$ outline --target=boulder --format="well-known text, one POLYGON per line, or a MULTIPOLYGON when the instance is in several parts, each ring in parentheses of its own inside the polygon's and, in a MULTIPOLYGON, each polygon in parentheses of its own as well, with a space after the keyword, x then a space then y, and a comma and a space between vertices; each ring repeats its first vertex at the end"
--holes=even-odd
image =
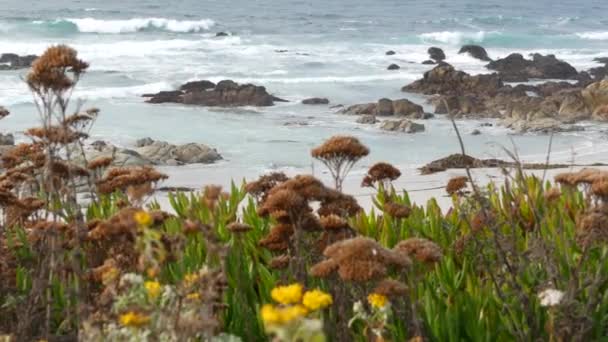
POLYGON ((440 62, 446 59, 446 56, 444 52, 441 48, 435 47, 430 47, 427 51, 431 60, 433 60, 437 62, 440 62))
POLYGON ((15 70, 20 69, 27 68, 31 67, 32 63, 39 57, 35 55, 20 56, 13 53, 5 53, 0 56, 0 70, 15 70))
POLYGON ((584 100, 592 115, 596 116, 596 112, 601 109, 604 110, 604 108, 608 103, 608 79, 604 79, 604 80, 597 82, 591 84, 582 90, 581 94, 584 100))
POLYGON ((588 119, 591 117, 591 113, 587 106, 580 90, 576 89, 572 90, 568 90, 562 91, 551 96, 548 100, 556 99, 554 100, 559 103, 558 113, 557 113, 559 120, 566 122, 574 122, 588 119))
POLYGON ((494 95, 504 86, 500 78, 497 74, 483 75, 472 76, 462 71, 455 70, 453 66, 443 63, 424 73, 423 78, 403 87, 401 91, 408 92, 420 93, 428 95, 438 94, 443 95, 459 95, 472 93, 477 94, 494 95))
POLYGON ((504 58, 493 61, 488 64, 486 68, 497 71, 504 80, 514 82, 526 81, 530 78, 543 79, 575 79, 579 76, 576 69, 566 62, 559 60, 553 55, 544 56, 540 54, 534 54, 532 60, 525 59, 521 54, 513 53, 504 58))
POLYGON ((374 124, 378 122, 377 118, 373 115, 361 115, 356 121, 357 123, 364 124, 374 124))
POLYGON ((395 51, 391 50, 387 51, 386 51, 385 55, 392 56, 390 55, 395 55, 396 53, 395 51))
POLYGON ((15 144, 14 136, 11 134, 4 134, 0 133, 0 146, 6 146, 10 145, 11 146, 15 144))
POLYGON ((206 80, 199 80, 201 81, 196 81, 188 82, 180 86, 180 90, 185 92, 198 91, 205 91, 210 89, 214 89, 216 86, 216 84, 210 81, 206 80))
POLYGON ((504 123, 505 126, 514 130, 519 133, 527 133, 531 132, 538 133, 549 133, 566 132, 581 131, 585 129, 580 126, 569 125, 565 125, 560 121, 556 119, 552 118, 541 118, 534 120, 506 120, 504 123))
POLYGON ((1 119, 9 115, 10 113, 7 109, 1 106, 0 107, 0 119, 1 119))
POLYGON ((380 127, 382 130, 400 132, 409 133, 413 133, 422 132, 425 130, 425 126, 423 124, 419 124, 407 119, 401 120, 389 120, 383 121, 380 127))
POLYGON ((326 98, 318 98, 314 97, 316 98, 310 98, 302 100, 301 104, 312 105, 324 105, 329 104, 330 101, 326 98))
POLYGON ((424 112, 423 107, 412 102, 406 99, 400 99, 398 100, 392 101, 392 111, 395 116, 410 116, 416 118, 424 118, 424 112))
POLYGON ((216 35, 216 37, 222 37, 229 36, 229 34, 225 32, 221 31, 222 32, 217 32, 216 35))
POLYGON ((396 70, 400 69, 400 66, 396 64, 390 64, 387 68, 387 70, 396 70))
POLYGON ((424 65, 435 65, 436 63, 435 61, 431 60, 426 60, 421 63, 424 65))
POLYGON ((231 80, 224 80, 213 86, 212 82, 204 81, 189 82, 180 87, 181 90, 173 91, 162 91, 156 94, 148 94, 143 96, 150 98, 146 102, 153 103, 178 103, 190 105, 230 107, 239 106, 273 106, 275 101, 285 101, 269 94, 264 87, 251 84, 245 84, 241 85, 231 80))
POLYGON ((137 147, 142 147, 150 145, 155 142, 154 141, 153 139, 149 137, 144 137, 146 138, 143 138, 136 140, 135 145, 137 147))
POLYGON ((458 53, 461 54, 466 53, 470 55, 472 57, 478 59, 482 61, 491 61, 491 59, 488 55, 486 50, 482 47, 478 45, 465 45, 463 46, 462 46, 458 53))
MULTIPOLYGON (((456 116, 467 116, 475 114, 480 115, 485 114, 489 114, 490 111, 486 107, 483 100, 474 95, 447 95, 443 96, 438 96, 430 100, 435 106, 434 114, 448 114, 456 116)), ((485 117, 493 117, 497 115, 485 115, 485 117)))
POLYGON ((608 104, 596 108, 592 115, 592 119, 599 121, 608 121, 608 104))
POLYGON ((372 115, 376 113, 376 103, 367 103, 365 104, 358 104, 350 106, 339 111, 340 114, 355 115, 361 115, 365 114, 372 115))
POLYGON ((376 108, 375 114, 379 116, 389 116, 393 115, 394 112, 393 107, 393 101, 389 99, 385 98, 379 99, 376 108))
POLYGON ((212 163, 222 158, 221 157, 216 150, 205 145, 192 143, 178 146, 161 141, 156 141, 151 144, 138 148, 135 151, 144 158, 155 165, 202 163, 212 163))
POLYGON ((474 129, 471 133, 471 135, 481 135, 481 131, 478 129, 474 129))

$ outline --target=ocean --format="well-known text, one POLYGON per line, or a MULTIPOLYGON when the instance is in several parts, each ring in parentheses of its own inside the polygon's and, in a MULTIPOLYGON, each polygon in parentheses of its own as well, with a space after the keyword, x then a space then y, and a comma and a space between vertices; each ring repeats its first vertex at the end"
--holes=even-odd
MULTIPOLYGON (((426 132, 416 134, 394 134, 381 131, 376 127, 355 124, 355 117, 339 115, 327 106, 304 106, 299 101, 309 97, 328 97, 332 105, 371 102, 383 97, 408 99, 424 105, 425 97, 401 92, 400 88, 420 77, 430 67, 420 63, 428 58, 426 51, 431 45, 441 47, 447 55, 447 62, 469 73, 487 73, 483 62, 456 53, 462 44, 471 43, 483 45, 493 58, 503 57, 512 52, 554 54, 582 71, 597 65, 592 59, 608 56, 608 0, 471 1, 464 0, 424 1, 370 0, 337 1, 305 0, 163 1, 157 0, 135 1, 44 0, 30 1, 0 0, 0 53, 41 54, 48 45, 61 43, 73 46, 91 66, 74 95, 87 106, 101 108, 101 115, 91 133, 93 139, 103 139, 128 148, 139 138, 150 137, 175 143, 198 142, 215 147, 226 158, 218 165, 200 167, 246 175, 273 170, 307 170, 311 165, 310 149, 335 133, 358 136, 371 150, 371 155, 362 162, 361 169, 378 161, 389 161, 407 170, 460 150, 449 120, 441 116, 425 121, 426 132), (267 108, 210 108, 146 104, 141 94, 173 89, 187 81, 199 79, 219 80, 227 79, 264 85, 272 94, 291 101, 267 108), (398 63, 402 69, 395 71, 385 70, 390 63, 398 63), (216 32, 229 32, 230 36, 216 38, 216 32), (395 50, 397 55, 385 56, 386 50, 395 50)), ((516 135, 503 127, 482 127, 482 135, 469 135, 482 122, 477 120, 459 120, 468 153, 480 157, 505 157, 504 147, 516 151, 524 161, 544 161, 549 142, 549 135, 516 135)), ((13 114, 0 122, 0 131, 16 133, 19 140, 27 139, 20 132, 36 124, 37 117, 30 93, 22 80, 27 70, 0 71, 0 103, 13 114)), ((606 161, 608 154, 607 125, 587 123, 585 132, 557 134, 552 141, 552 162, 606 161)))

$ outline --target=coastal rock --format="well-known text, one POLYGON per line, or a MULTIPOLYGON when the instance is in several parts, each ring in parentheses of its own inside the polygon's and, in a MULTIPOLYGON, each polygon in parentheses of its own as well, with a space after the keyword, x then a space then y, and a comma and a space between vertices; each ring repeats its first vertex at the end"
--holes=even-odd
POLYGON ((427 51, 431 60, 433 60, 437 62, 440 62, 446 59, 446 56, 444 52, 441 48, 435 47, 430 47, 427 51))
POLYGON ((461 169, 468 168, 491 167, 497 167, 506 165, 506 163, 499 160, 493 159, 482 160, 467 155, 459 154, 453 154, 448 156, 431 162, 419 169, 422 175, 426 175, 444 171, 448 169, 461 169))
POLYGON ((0 119, 1 119, 9 115, 10 113, 7 109, 1 106, 0 107, 0 119))
POLYGON ((375 114, 379 116, 390 116, 394 114, 393 103, 393 101, 387 98, 383 98, 379 100, 376 106, 376 109, 375 114))
POLYGON ((425 72, 423 78, 403 87, 401 91, 420 93, 428 95, 438 94, 443 95, 459 95, 472 93, 475 94, 482 94, 493 95, 497 93, 499 89, 503 87, 503 83, 497 74, 483 75, 472 76, 462 71, 455 70, 453 66, 445 63, 437 66, 431 70, 425 72))
POLYGON ((590 109, 589 110, 580 90, 576 89, 572 90, 568 90, 562 91, 551 96, 548 100, 556 99, 554 100, 559 102, 559 107, 557 115, 561 121, 568 122, 574 122, 589 119, 591 115, 590 109))
POLYGON ((416 118, 424 118, 424 112, 423 107, 412 102, 406 99, 401 99, 392 101, 392 107, 393 115, 398 116, 406 116, 416 118))
POLYGON ((314 97, 316 98, 310 98, 302 100, 301 104, 312 105, 324 105, 329 104, 330 101, 326 98, 320 98, 314 97))
POLYGON ((419 124, 407 119, 401 120, 389 120, 383 121, 380 127, 382 130, 400 132, 409 133, 413 133, 422 132, 425 130, 425 126, 423 124, 419 124))
POLYGON ((385 55, 392 56, 390 55, 395 55, 396 53, 396 52, 392 50, 387 50, 389 51, 386 51, 385 55))
POLYGON ((390 64, 387 68, 387 70, 396 70, 400 69, 400 66, 396 64, 390 64))
POLYGON ((142 147, 150 145, 154 143, 154 141, 152 138, 148 137, 147 137, 145 138, 144 138, 136 140, 135 145, 137 147, 142 147))
POLYGON ((471 135, 475 136, 477 135, 481 135, 481 131, 478 129, 474 129, 471 133, 471 135))
POLYGON ((531 120, 506 120, 504 123, 505 126, 514 130, 519 133, 527 133, 531 132, 538 133, 549 133, 566 132, 581 131, 585 129, 581 126, 569 125, 564 125, 563 122, 553 118, 540 118, 542 119, 531 120))
POLYGON ((264 87, 251 84, 246 84, 240 85, 231 80, 222 80, 212 88, 213 83, 208 81, 203 81, 189 82, 180 87, 181 90, 173 91, 162 91, 156 94, 148 94, 143 96, 148 97, 147 103, 179 103, 189 105, 229 107, 240 106, 273 106, 275 101, 285 101, 269 94, 264 87))
POLYGON ((14 136, 11 134, 4 134, 0 133, 0 144, 1 146, 14 145, 15 143, 14 136))
MULTIPOLYGON (((431 103, 435 105, 434 114, 448 114, 456 116, 468 116, 474 114, 488 114, 489 111, 483 100, 474 95, 447 95, 443 96, 438 96, 431 99, 431 103)), ((485 117, 493 117, 497 115, 481 115, 485 117)))
POLYGON ((217 32, 216 35, 216 37, 223 37, 228 36, 230 35, 226 32, 220 31, 222 32, 217 32))
POLYGON ((214 162, 222 158, 217 151, 205 145, 192 143, 183 145, 175 145, 160 141, 156 141, 151 144, 138 148, 135 151, 145 159, 156 165, 171 164, 175 161, 179 164, 204 163, 206 164, 214 162))
POLYGON ((598 82, 593 83, 582 90, 581 94, 587 106, 591 112, 594 117, 603 117, 602 113, 605 111, 605 108, 608 104, 608 78, 598 82))
POLYGON ((15 70, 20 69, 27 68, 31 67, 32 63, 39 57, 35 55, 20 56, 13 53, 5 53, 0 56, 0 70, 15 70))
POLYGON ((461 54, 466 53, 470 55, 472 57, 478 59, 482 61, 491 61, 491 59, 488 55, 486 50, 482 47, 478 45, 465 45, 463 46, 462 46, 458 53, 461 54))
POLYGON ((435 65, 436 63, 435 61, 431 60, 426 60, 421 63, 424 65, 435 65))
POLYGON ((526 81, 530 78, 543 79, 576 79, 578 73, 576 69, 566 62, 559 60, 553 55, 548 55, 544 56, 540 54, 534 54, 532 60, 525 59, 521 54, 513 53, 505 58, 490 62, 487 66, 488 69, 497 71, 504 80, 514 82, 519 82, 526 81))
POLYGON ((359 104, 353 105, 339 111, 340 114, 355 115, 362 115, 366 114, 371 115, 375 114, 376 110, 376 103, 367 103, 363 104, 359 104))
POLYGON ((214 89, 216 86, 216 84, 210 81, 206 80, 199 80, 201 81, 196 81, 188 82, 180 86, 180 90, 185 92, 198 91, 205 91, 210 89, 214 89))
POLYGON ((374 124, 378 122, 377 118, 373 115, 361 115, 356 121, 357 123, 364 124, 374 124))

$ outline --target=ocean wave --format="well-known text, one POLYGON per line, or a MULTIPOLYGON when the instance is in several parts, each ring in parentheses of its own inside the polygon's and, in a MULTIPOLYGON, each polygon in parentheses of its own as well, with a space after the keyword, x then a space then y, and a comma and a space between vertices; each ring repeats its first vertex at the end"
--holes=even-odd
POLYGON ((484 31, 473 32, 451 31, 441 31, 437 32, 424 33, 417 36, 422 40, 423 43, 435 42, 438 43, 451 44, 455 45, 465 43, 480 43, 489 37, 494 36, 498 36, 502 34, 496 31, 492 31, 488 32, 484 31))
POLYGON ((576 33, 576 37, 577 36, 582 39, 591 40, 608 40, 608 31, 603 31, 605 32, 588 32, 576 33))
POLYGON ((91 18, 64 18, 50 21, 34 21, 33 24, 37 25, 46 26, 50 28, 59 28, 72 29, 81 33, 93 33, 112 34, 131 33, 145 31, 163 31, 181 33, 198 33, 208 30, 216 24, 212 19, 190 20, 181 20, 162 18, 136 18, 121 20, 107 20, 91 18))

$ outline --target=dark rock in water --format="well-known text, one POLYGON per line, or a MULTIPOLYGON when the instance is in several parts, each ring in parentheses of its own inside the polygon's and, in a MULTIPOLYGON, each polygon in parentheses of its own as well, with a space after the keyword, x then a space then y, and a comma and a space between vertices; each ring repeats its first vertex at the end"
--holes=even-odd
POLYGON ((431 162, 419 169, 422 175, 426 175, 444 171, 448 169, 478 168, 483 167, 499 167, 506 166, 510 163, 495 159, 491 159, 481 160, 467 155, 457 154, 453 154, 449 156, 441 159, 439 159, 431 162))
POLYGON ((216 37, 223 37, 228 36, 230 35, 226 32, 221 31, 223 32, 218 32, 216 33, 216 37))
POLYGON ((481 135, 481 131, 478 129, 474 129, 471 133, 471 135, 481 135))
POLYGON ((436 64, 436 62, 432 60, 426 60, 422 62, 422 64, 427 65, 432 65, 436 64))
POLYGON ((330 109, 333 109, 342 108, 345 106, 341 104, 337 104, 330 107, 330 109))
POLYGON ((496 94, 503 84, 500 78, 497 74, 471 76, 464 72, 455 70, 450 64, 443 63, 430 70, 425 73, 423 78, 403 87, 401 91, 408 92, 420 93, 428 95, 438 94, 445 95, 455 95, 472 93, 477 94, 496 94))
POLYGON ((145 96, 150 98, 145 102, 157 104, 164 103, 178 103, 182 102, 184 92, 180 91, 162 91, 156 94, 145 94, 145 96))
POLYGON ((576 79, 578 73, 576 69, 566 62, 559 60, 553 55, 544 56, 539 54, 534 54, 532 60, 525 59, 521 54, 513 53, 505 58, 490 62, 487 66, 488 69, 495 70, 503 77, 512 80, 517 80, 519 79, 526 80, 530 78, 545 79, 576 79))
POLYGON ((310 123, 305 121, 294 121, 290 122, 287 122, 282 125, 284 126, 306 126, 310 125, 310 123))
POLYGON ((483 127, 493 127, 493 124, 492 123, 484 122, 486 123, 482 123, 478 126, 483 127))
POLYGON ((395 55, 396 53, 395 51, 391 50, 390 50, 385 53, 385 54, 390 56, 391 55, 395 55))
POLYGON ((147 138, 138 139, 135 143, 135 146, 138 147, 142 147, 150 145, 155 142, 154 141, 154 140, 149 137, 145 137, 147 138))
POLYGON ((373 115, 361 115, 356 121, 357 123, 364 124, 374 124, 378 122, 377 118, 373 115))
POLYGON ((387 69, 388 70, 396 70, 400 69, 400 66, 396 64, 392 64, 388 66, 387 69))
POLYGON ((282 49, 278 49, 274 51, 277 53, 284 53, 288 52, 288 50, 282 49))
POLYGON ((430 59, 439 62, 445 60, 446 57, 444 52, 441 48, 435 47, 430 47, 427 52, 428 52, 430 59))
POLYGON ((422 124, 419 124, 407 119, 403 119, 401 120, 389 120, 383 121, 380 127, 383 130, 397 132, 402 132, 411 134, 412 133, 424 132, 426 127, 422 124))
POLYGON ((4 134, 0 133, 0 145, 5 146, 10 145, 14 145, 15 142, 14 137, 12 134, 4 134))
POLYGON ((39 57, 35 55, 20 56, 12 53, 5 53, 0 56, 0 70, 15 70, 20 69, 27 68, 31 67, 32 63, 39 57))
POLYGON ((330 101, 326 98, 310 98, 302 100, 301 104, 312 105, 322 105, 329 104, 330 101))
POLYGON ((211 87, 213 83, 208 81, 199 81, 186 83, 179 88, 182 90, 172 91, 162 91, 156 94, 149 95, 148 103, 179 103, 191 105, 226 107, 245 106, 272 106, 274 102, 285 101, 269 94, 264 87, 251 84, 245 84, 241 85, 231 80, 224 80, 211 87))
POLYGON ((482 47, 478 45, 465 45, 463 46, 462 46, 458 53, 460 54, 467 53, 472 57, 483 61, 491 61, 491 59, 488 55, 486 50, 482 47))
POLYGON ((161 187, 157 189, 157 191, 164 192, 192 192, 196 190, 194 188, 178 186, 164 186, 166 187, 161 187))
POLYGON ((596 57, 598 58, 594 58, 593 61, 598 62, 598 63, 608 65, 608 57, 596 57))
POLYGON ((194 91, 203 91, 216 88, 216 84, 210 81, 206 80, 202 80, 200 81, 194 81, 186 83, 180 86, 180 90, 183 91, 187 92, 194 91))
POLYGON ((0 119, 1 119, 9 115, 10 113, 7 109, 1 106, 0 107, 0 119))
POLYGON ((406 116, 411 118, 420 119, 428 118, 425 114, 422 107, 406 99, 393 100, 386 98, 382 98, 376 103, 359 104, 351 106, 340 111, 341 114, 356 115, 392 116, 406 116))

